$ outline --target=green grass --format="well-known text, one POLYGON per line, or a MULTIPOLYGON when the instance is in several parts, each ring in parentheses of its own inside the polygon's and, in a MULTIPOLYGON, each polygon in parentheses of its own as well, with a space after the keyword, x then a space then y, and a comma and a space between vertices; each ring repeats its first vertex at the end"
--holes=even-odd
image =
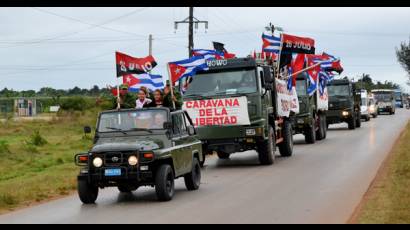
POLYGON ((0 213, 37 202, 67 194, 76 188, 76 176, 78 173, 78 167, 74 165, 74 154, 86 151, 92 146, 92 139, 83 137, 83 126, 95 124, 98 111, 88 111, 84 113, 77 112, 73 114, 65 114, 56 119, 48 121, 14 122, 0 123, 0 213))
POLYGON ((397 146, 393 150, 391 159, 388 163, 386 170, 376 182, 369 192, 369 195, 359 213, 357 221, 359 223, 410 223, 410 124, 408 124, 406 130, 400 139, 397 146))

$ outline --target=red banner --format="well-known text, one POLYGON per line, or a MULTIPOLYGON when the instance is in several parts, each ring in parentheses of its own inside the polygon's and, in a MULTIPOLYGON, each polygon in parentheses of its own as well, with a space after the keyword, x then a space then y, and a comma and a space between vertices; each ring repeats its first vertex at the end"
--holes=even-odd
POLYGON ((153 56, 148 56, 144 58, 137 58, 118 52, 116 52, 117 77, 120 77, 124 75, 131 74, 140 74, 148 72, 154 68, 157 64, 153 56))
POLYGON ((315 52, 315 43, 314 39, 309 38, 305 37, 300 37, 286 34, 282 34, 282 39, 283 43, 282 48, 282 53, 297 53, 314 54, 315 52))

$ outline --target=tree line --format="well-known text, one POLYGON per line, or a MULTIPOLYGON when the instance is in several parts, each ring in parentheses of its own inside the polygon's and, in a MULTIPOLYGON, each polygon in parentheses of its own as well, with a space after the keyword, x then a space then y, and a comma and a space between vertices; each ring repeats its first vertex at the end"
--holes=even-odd
POLYGON ((357 87, 361 89, 365 89, 368 91, 370 91, 376 89, 401 89, 401 87, 400 85, 390 81, 386 81, 384 82, 378 81, 374 82, 370 75, 368 74, 363 73, 358 79, 356 77, 355 82, 357 87))
POLYGON ((23 97, 58 97, 81 96, 90 96, 95 97, 103 95, 111 95, 110 91, 106 88, 101 88, 96 85, 89 89, 76 87, 66 90, 62 89, 55 89, 51 87, 44 87, 37 91, 33 90, 28 90, 18 91, 11 89, 5 88, 0 91, 0 97, 6 98, 23 97))

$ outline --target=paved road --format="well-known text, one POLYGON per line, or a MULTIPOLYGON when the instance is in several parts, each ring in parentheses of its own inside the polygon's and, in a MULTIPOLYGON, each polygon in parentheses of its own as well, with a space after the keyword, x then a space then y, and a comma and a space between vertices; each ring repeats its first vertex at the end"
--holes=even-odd
POLYGON ((203 172, 203 183, 199 191, 191 192, 186 191, 182 180, 178 180, 176 186, 176 195, 173 201, 165 203, 156 202, 154 189, 144 188, 129 195, 120 195, 115 188, 102 191, 96 205, 86 206, 81 204, 76 195, 5 215, 0 216, 0 223, 345 223, 349 218, 373 179, 379 167, 410 117, 410 110, 399 110, 395 116, 382 116, 363 124, 362 128, 352 132, 344 125, 331 127, 327 140, 311 145, 305 145, 302 136, 297 136, 294 156, 290 158, 278 158, 274 166, 259 166, 255 151, 233 155, 230 161, 211 158, 203 172))

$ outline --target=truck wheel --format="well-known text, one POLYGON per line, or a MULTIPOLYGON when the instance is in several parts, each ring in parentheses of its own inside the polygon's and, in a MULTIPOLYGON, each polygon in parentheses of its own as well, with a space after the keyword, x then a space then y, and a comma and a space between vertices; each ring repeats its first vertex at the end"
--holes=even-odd
POLYGON ((356 129, 356 121, 355 117, 351 117, 348 122, 348 127, 351 131, 352 130, 356 129))
POLYGON ((365 122, 366 120, 366 122, 370 121, 371 118, 370 115, 366 116, 365 122))
POLYGON ((361 116, 357 116, 356 123, 356 127, 359 128, 361 127, 361 116))
POLYGON ((172 169, 170 165, 166 164, 162 164, 157 170, 155 180, 155 188, 157 196, 160 201, 169 201, 173 198, 175 190, 174 178, 174 174, 172 169))
POLYGON ((259 160, 262 165, 270 165, 274 163, 275 154, 276 142, 275 135, 273 127, 270 127, 269 130, 269 135, 268 140, 264 140, 260 143, 258 143, 258 154, 259 160))
POLYGON ((230 154, 228 153, 223 152, 219 151, 218 150, 217 154, 220 160, 221 159, 229 159, 230 158, 230 154))
POLYGON ((94 204, 98 196, 98 191, 99 191, 97 186, 90 185, 87 181, 83 180, 79 180, 78 183, 78 194, 81 201, 85 204, 94 204))
POLYGON ((305 139, 306 143, 310 144, 314 144, 316 141, 316 123, 313 118, 312 125, 312 127, 307 127, 305 131, 305 139))
POLYGON ((191 191, 199 189, 201 181, 201 167, 199 162, 197 158, 194 158, 193 161, 193 166, 192 171, 184 176, 184 179, 187 190, 191 191))
POLYGON ((319 115, 318 120, 319 118, 319 128, 316 132, 316 134, 317 140, 321 140, 325 139, 325 134, 326 126, 325 128, 326 123, 322 122, 326 120, 323 119, 325 119, 323 115, 319 115))
POLYGON ((283 142, 278 145, 279 147, 280 155, 283 157, 288 157, 292 156, 293 152, 293 138, 292 125, 290 121, 286 120, 285 120, 283 125, 284 125, 282 132, 282 135, 284 139, 283 142))

